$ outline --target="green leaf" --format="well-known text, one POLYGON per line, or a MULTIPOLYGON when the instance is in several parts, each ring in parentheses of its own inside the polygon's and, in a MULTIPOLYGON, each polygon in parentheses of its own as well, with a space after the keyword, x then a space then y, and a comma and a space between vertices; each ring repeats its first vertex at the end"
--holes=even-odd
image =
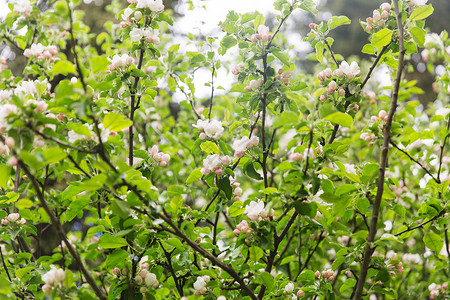
POLYGON ((5 277, 1 276, 0 277, 0 295, 12 296, 12 292, 11 289, 12 285, 5 277))
POLYGON ((232 189, 229 178, 227 177, 223 177, 218 180, 217 185, 220 190, 224 191, 225 194, 228 199, 231 199, 232 193, 232 189))
POLYGON ((265 21, 265 19, 263 15, 259 14, 260 15, 256 16, 254 23, 254 30, 257 31, 257 30, 260 25, 264 25, 265 21))
POLYGON ((129 217, 130 215, 130 209, 129 205, 125 202, 121 200, 115 199, 113 199, 111 205, 111 209, 114 214, 119 216, 120 218, 125 219, 129 217))
POLYGON ((418 27, 414 27, 410 29, 410 32, 414 40, 420 48, 424 46, 425 38, 426 33, 424 29, 418 27))
POLYGON ((250 252, 250 259, 254 262, 258 262, 259 259, 263 257, 264 253, 262 249, 256 246, 252 245, 249 250, 250 252))
POLYGON ((234 37, 230 36, 225 36, 221 41, 220 43, 222 48, 222 55, 226 53, 227 49, 228 49, 236 45, 237 43, 236 39, 234 37))
POLYGON ((390 29, 386 28, 383 29, 373 34, 371 41, 372 45, 377 48, 381 48, 382 47, 388 45, 391 40, 392 35, 392 31, 390 29))
POLYGON ((335 124, 338 124, 344 127, 351 127, 353 123, 353 119, 350 115, 340 112, 335 112, 325 117, 325 120, 327 120, 335 124))
POLYGON ((335 270, 342 264, 343 264, 346 258, 345 256, 340 256, 339 258, 338 256, 332 264, 332 269, 335 270))
POLYGON ((72 201, 69 206, 66 212, 66 221, 69 222, 73 220, 78 214, 81 211, 87 206, 89 205, 90 201, 89 197, 79 197, 75 199, 77 200, 72 201))
POLYGON ((201 168, 196 168, 198 169, 193 170, 186 180, 186 184, 189 185, 199 180, 203 175, 201 172, 201 168))
POLYGON ((205 152, 209 154, 215 154, 219 155, 220 154, 220 150, 218 146, 213 142, 209 141, 204 141, 200 146, 201 149, 205 152))
POLYGON ((103 124, 104 128, 116 132, 120 131, 126 128, 131 126, 133 123, 132 121, 128 119, 123 115, 118 113, 110 112, 104 117, 103 124))
POLYGON ((62 74, 66 76, 70 73, 76 74, 76 71, 74 66, 71 62, 63 60, 58 60, 53 67, 52 70, 53 75, 62 74))
POLYGON ((246 209, 241 206, 243 205, 241 201, 235 201, 228 209, 228 215, 231 217, 236 217, 242 214, 245 210, 246 209))
POLYGON ((112 235, 108 233, 104 233, 100 238, 98 243, 101 248, 110 249, 118 248, 123 247, 128 245, 127 241, 124 238, 112 236, 112 235))
POLYGON ((7 183, 9 179, 11 171, 11 167, 3 164, 1 165, 0 166, 0 186, 1 188, 5 188, 7 187, 7 183))
POLYGON ((310 281, 314 281, 315 280, 315 276, 314 272, 310 270, 305 270, 307 271, 303 271, 298 277, 298 280, 310 281))
POLYGON ((110 63, 105 56, 96 56, 92 58, 92 69, 95 74, 102 72, 107 70, 107 67, 110 63))
POLYGON ((149 76, 143 71, 139 69, 133 69, 131 72, 133 76, 138 77, 142 77, 144 78, 149 76))
POLYGON ((284 111, 284 112, 277 116, 275 118, 273 125, 274 128, 278 128, 291 123, 295 123, 299 121, 299 114, 292 111, 284 111))
POLYGON ((269 273, 267 272, 263 272, 260 276, 263 282, 266 287, 268 292, 272 291, 274 287, 274 280, 273 276, 269 273))
POLYGON ((129 257, 128 252, 122 249, 115 249, 112 253, 107 255, 106 263, 106 267, 111 269, 112 268, 116 267, 117 265, 122 264, 126 262, 128 257, 129 257))
POLYGON ((367 44, 362 48, 361 52, 367 54, 371 54, 371 55, 375 54, 375 49, 373 45, 371 44, 367 44))
POLYGON ((316 53, 316 57, 319 63, 322 63, 323 59, 323 43, 321 42, 317 42, 319 43, 316 43, 315 47, 316 53))
POLYGON ((430 233, 426 233, 423 239, 423 241, 426 247, 427 247, 433 251, 437 254, 440 252, 444 244, 443 240, 440 235, 437 234, 432 232, 428 232, 430 233))
POLYGON ((273 49, 272 54, 280 60, 284 65, 289 67, 290 66, 290 62, 289 59, 290 59, 289 55, 281 51, 277 50, 275 50, 276 48, 273 49))
POLYGON ((253 163, 252 164, 251 162, 247 164, 245 168, 245 173, 250 177, 257 180, 261 180, 263 179, 259 173, 255 170, 253 163))
POLYGON ((19 269, 15 271, 15 275, 20 279, 30 271, 34 269, 36 267, 26 267, 19 269))
POLYGON ((318 14, 318 10, 316 9, 316 5, 314 1, 312 0, 303 0, 303 2, 299 5, 299 9, 300 8, 306 11, 312 13, 310 14, 316 15, 318 14))
POLYGON ((351 20, 348 17, 344 16, 333 16, 328 22, 328 27, 329 29, 333 29, 339 26, 347 24, 351 24, 351 20))
POLYGON ((428 5, 415 8, 410 17, 410 20, 421 20, 426 18, 431 15, 434 11, 432 4, 428 4, 428 5))
POLYGON ((53 148, 48 148, 43 151, 44 159, 45 157, 45 162, 46 164, 50 164, 58 162, 62 160, 67 157, 67 153, 63 150, 59 148, 55 147, 51 147, 53 148))

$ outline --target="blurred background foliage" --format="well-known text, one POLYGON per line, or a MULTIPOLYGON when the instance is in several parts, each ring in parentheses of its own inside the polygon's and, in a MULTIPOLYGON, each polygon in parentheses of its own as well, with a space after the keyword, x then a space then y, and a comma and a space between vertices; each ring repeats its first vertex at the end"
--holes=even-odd
MULTIPOLYGON (((287 43, 292 42, 288 39, 297 39, 299 34, 303 37, 309 32, 308 23, 313 22, 318 23, 323 20, 327 20, 333 15, 345 15, 351 19, 351 25, 340 27, 330 35, 335 39, 333 50, 347 59, 353 55, 363 58, 370 58, 369 56, 361 53, 361 49, 368 41, 368 34, 364 32, 358 21, 372 15, 372 11, 385 1, 381 0, 316 0, 320 12, 318 16, 302 14, 293 19, 294 24, 290 26, 289 31, 298 35, 292 36, 286 35, 287 43)), ((105 30, 105 24, 109 21, 118 22, 116 17, 111 11, 110 6, 119 6, 126 7, 127 3, 125 0, 114 0, 110 1, 100 0, 84 0, 82 5, 78 9, 84 11, 84 23, 90 27, 91 34, 97 35, 105 30)), ((418 96, 421 103, 425 105, 435 100, 436 96, 430 86, 435 77, 434 70, 427 69, 419 54, 413 56, 406 73, 407 79, 414 79, 418 81, 418 86, 423 89, 424 93, 418 96)), ((434 7, 434 12, 427 22, 427 26, 431 32, 439 33, 443 30, 450 31, 450 23, 447 18, 450 11, 450 0, 429 0, 434 7)), ((20 75, 25 66, 26 60, 17 49, 9 47, 5 39, 0 44, 0 55, 7 56, 9 67, 15 75, 20 75)), ((186 3, 192 7, 196 5, 201 5, 209 0, 192 1, 188 0, 163 0, 165 6, 172 9, 174 18, 182 17, 181 4, 186 3)), ((313 64, 308 62, 306 53, 295 53, 298 58, 298 62, 306 72, 315 72, 312 68, 313 64)), ((38 6, 42 11, 50 7, 48 0, 38 0, 38 6)), ((269 26, 275 19, 270 13, 266 19, 269 26)), ((68 48, 65 53, 70 57, 70 52, 68 48)), ((261 0, 265 2, 274 0, 261 0)), ((101 52, 99 46, 97 51, 101 52)))

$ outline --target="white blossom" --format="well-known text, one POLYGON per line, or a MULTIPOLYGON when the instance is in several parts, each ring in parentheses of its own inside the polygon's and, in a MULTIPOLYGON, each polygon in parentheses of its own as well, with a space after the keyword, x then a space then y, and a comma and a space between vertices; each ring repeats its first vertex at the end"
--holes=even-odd
POLYGON ((262 201, 254 202, 256 201, 251 201, 249 205, 246 206, 246 208, 245 213, 247 214, 247 218, 253 221, 257 220, 257 219, 260 214, 264 209, 264 202, 262 201))
POLYGON ((13 11, 16 14, 22 14, 26 16, 29 16, 32 10, 32 6, 29 0, 18 0, 14 6, 13 11))
POLYGON ((361 75, 361 73, 360 69, 358 65, 355 61, 353 62, 349 65, 346 61, 343 61, 340 66, 339 69, 340 70, 346 75, 348 79, 352 79, 356 77, 361 75))
POLYGON ((12 91, 10 90, 0 90, 0 101, 10 100, 8 99, 10 99, 12 95, 12 91))
POLYGON ((213 120, 208 123, 208 124, 204 129, 207 136, 214 139, 219 139, 222 135, 224 131, 224 129, 222 126, 222 122, 221 122, 217 120, 213 120))
POLYGON ((152 11, 158 13, 164 11, 164 6, 162 2, 162 0, 137 0, 137 4, 136 8, 140 9, 141 8, 148 8, 152 11))
POLYGON ((210 173, 211 171, 212 170, 221 163, 221 160, 219 155, 215 154, 211 155, 208 155, 203 161, 203 168, 201 169, 201 173, 206 175, 210 173))

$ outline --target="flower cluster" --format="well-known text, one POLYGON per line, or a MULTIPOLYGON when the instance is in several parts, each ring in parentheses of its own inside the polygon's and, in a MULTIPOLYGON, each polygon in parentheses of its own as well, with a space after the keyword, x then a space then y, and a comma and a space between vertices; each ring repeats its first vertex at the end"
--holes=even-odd
POLYGON ((141 262, 143 263, 140 263, 140 270, 139 274, 135 277, 135 280, 136 284, 141 285, 140 291, 143 293, 147 292, 148 288, 151 287, 156 288, 159 286, 159 282, 155 274, 148 271, 149 267, 149 263, 145 262, 141 262))
POLYGON ((199 136, 200 139, 206 139, 207 137, 218 140, 222 135, 224 131, 224 129, 221 122, 217 120, 213 119, 214 120, 203 120, 199 119, 195 125, 192 126, 195 127, 201 132, 199 136))
POLYGON ((157 45, 160 43, 160 38, 158 37, 159 33, 159 29, 145 28, 133 28, 130 33, 130 38, 132 42, 137 42, 141 40, 143 38, 148 42, 157 45))
POLYGON ((365 141, 370 143, 371 142, 375 141, 376 140, 376 136, 373 134, 367 132, 363 132, 362 134, 361 132, 360 139, 361 139, 365 141))
POLYGON ((8 225, 13 224, 22 225, 26 223, 26 221, 24 218, 20 218, 20 217, 19 213, 11 213, 3 219, 1 220, 1 224, 4 225, 8 225))
POLYGON ((250 228, 246 220, 244 220, 240 222, 233 231, 234 234, 237 235, 241 234, 250 235, 252 232, 252 228, 250 228))
POLYGON ((283 294, 289 297, 288 298, 288 299, 295 300, 304 296, 305 294, 305 292, 303 290, 299 289, 296 294, 293 294, 295 289, 295 287, 294 283, 290 282, 288 283, 287 283, 283 290, 283 294))
POLYGON ((163 1, 161 0, 128 0, 129 3, 137 3, 136 8, 139 9, 143 9, 147 8, 151 10, 150 11, 157 13, 159 13, 163 12, 165 7, 164 8, 163 1))
POLYGON ((407 4, 412 7, 413 6, 418 7, 425 6, 425 4, 429 1, 427 0, 405 0, 409 3, 407 4))
POLYGON ((409 265, 414 264, 421 264, 422 262, 422 260, 420 254, 417 254, 407 253, 402 256, 402 260, 407 264, 409 265))
POLYGON ((247 92, 248 92, 259 89, 263 84, 264 83, 264 79, 262 78, 258 78, 260 79, 252 80, 250 81, 248 86, 247 86, 243 89, 247 92))
POLYGON ((222 175, 223 173, 223 168, 230 164, 231 163, 231 159, 228 155, 220 157, 217 153, 212 155, 208 155, 203 161, 203 168, 201 169, 201 173, 205 175, 206 175, 210 174, 213 170, 217 175, 222 175))
POLYGON ((406 191, 407 191, 407 187, 401 182, 399 182, 399 186, 397 188, 395 185, 391 185, 391 189, 397 197, 400 197, 403 192, 406 191))
POLYGON ((250 148, 256 147, 259 143, 259 139, 257 136, 253 135, 251 138, 244 136, 240 139, 234 141, 232 145, 233 150, 235 150, 234 156, 239 158, 243 157, 246 151, 252 149, 250 148))
POLYGON ((154 145, 151 149, 150 153, 151 153, 152 158, 157 162, 160 167, 164 167, 167 166, 167 165, 170 160, 170 155, 159 151, 158 146, 154 145))
POLYGON ((140 21, 142 18, 142 12, 138 11, 133 11, 131 8, 126 8, 122 16, 122 20, 124 20, 120 23, 120 27, 123 29, 131 24, 133 20, 136 21, 140 21), (134 17, 130 17, 133 13, 134 12, 134 17))
POLYGON ((272 38, 272 36, 273 35, 269 34, 269 29, 267 26, 263 25, 259 25, 257 29, 257 33, 256 33, 251 36, 251 40, 252 42, 256 42, 259 40, 265 42, 272 38))
POLYGON ((65 278, 65 271, 61 269, 57 269, 53 267, 52 268, 52 269, 46 273, 41 277, 45 284, 42 287, 43 292, 46 293, 50 293, 54 288, 61 287, 65 278))
POLYGON ((245 210, 244 212, 246 215, 247 219, 254 221, 258 220, 260 221, 264 219, 269 221, 269 217, 273 217, 274 215, 274 210, 272 209, 269 211, 264 210, 265 205, 263 201, 257 201, 259 202, 251 201, 249 205, 247 205, 245 210))
POLYGON ((433 283, 428 286, 428 290, 430 291, 430 299, 435 299, 443 290, 447 290, 448 286, 447 283, 441 284, 443 285, 438 285, 434 283, 433 283))
MULTIPOLYGON (((14 138, 10 137, 6 137, 5 140, 4 145, 1 141, 0 144, 0 155, 4 155, 9 153, 9 149, 10 150, 14 147, 15 143, 15 142, 14 138)), ((8 217, 4 218, 7 219, 8 217)), ((3 219, 2 222, 3 224, 3 219)))
POLYGON ((233 177, 230 177, 230 184, 235 187, 233 194, 234 194, 234 200, 238 201, 242 195, 243 190, 240 187, 240 183, 236 181, 233 177))
POLYGON ((52 45, 45 46, 40 43, 36 44, 32 44, 30 48, 25 50, 24 52, 24 56, 29 58, 31 57, 35 57, 39 60, 46 59, 50 59, 52 62, 56 60, 55 56, 58 54, 58 50, 56 46, 52 45))
POLYGON ((285 71, 284 73, 282 69, 279 69, 278 72, 278 74, 274 77, 278 80, 282 81, 285 86, 289 86, 289 80, 292 74, 292 72, 290 71, 285 71))
POLYGON ((195 296, 199 296, 205 293, 206 291, 206 287, 207 283, 210 281, 210 276, 206 275, 205 275, 197 278, 193 285, 195 290, 196 290, 194 294, 195 296))
POLYGON ((289 160, 292 161, 296 162, 301 161, 303 157, 301 153, 295 152, 294 152, 289 155, 289 160))
POLYGON ((318 278, 327 279, 331 281, 334 280, 334 273, 331 268, 326 270, 321 271, 323 272, 317 271, 315 272, 315 276, 318 278))
POLYGON ((237 65, 233 68, 232 68, 231 72, 233 75, 237 75, 241 72, 242 72, 245 67, 245 65, 241 63, 240 63, 237 65))
MULTIPOLYGON (((343 97, 346 95, 345 88, 344 88, 348 83, 348 81, 356 78, 361 75, 361 71, 358 65, 354 60, 350 65, 345 61, 343 61, 338 68, 333 71, 329 68, 322 71, 317 74, 317 78, 319 79, 319 84, 323 85, 327 85, 327 91, 328 95, 334 95, 335 92, 337 92, 338 96, 343 97)), ((325 95, 321 95, 319 99, 323 102, 328 98, 325 95)))
POLYGON ((439 35, 435 33, 429 33, 425 35, 425 40, 424 45, 425 49, 422 50, 421 55, 424 62, 438 63, 445 57, 450 55, 450 46, 445 46, 443 41, 439 35))
POLYGON ((384 3, 380 5, 380 9, 377 9, 373 11, 373 16, 371 17, 366 18, 366 23, 362 23, 365 25, 365 31, 368 32, 372 32, 374 28, 378 30, 383 28, 385 26, 386 20, 388 17, 391 9, 391 5, 388 3, 384 3))
POLYGON ((108 58, 108 59, 111 63, 108 67, 109 70, 112 71, 119 70, 117 71, 125 70, 134 63, 134 59, 127 54, 122 54, 124 55, 120 56, 116 54, 112 58, 108 58))
POLYGON ((383 121, 387 121, 387 112, 384 110, 380 110, 378 114, 378 118, 377 116, 371 116, 371 121, 375 122, 379 119, 383 121))
POLYGON ((29 16, 32 10, 32 6, 29 0, 20 0, 16 2, 14 6, 13 11, 16 14, 22 14, 27 17, 28 16, 29 16))

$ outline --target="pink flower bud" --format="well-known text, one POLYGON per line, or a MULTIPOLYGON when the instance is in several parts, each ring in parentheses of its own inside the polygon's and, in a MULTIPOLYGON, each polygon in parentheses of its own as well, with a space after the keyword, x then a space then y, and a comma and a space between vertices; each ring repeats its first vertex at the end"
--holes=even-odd
POLYGON ((233 232, 235 235, 239 235, 240 234, 240 230, 236 229, 234 229, 233 232))
POLYGON ((371 121, 376 122, 378 119, 376 116, 371 116, 371 121))
POLYGON ((223 170, 219 169, 218 168, 215 172, 215 174, 220 175, 224 174, 223 173, 223 170))
POLYGON ((378 116, 380 119, 384 119, 385 118, 387 114, 386 111, 382 110, 380 111, 379 112, 378 116))
POLYGON ((389 14, 387 10, 386 12, 385 9, 381 14, 381 18, 384 19, 388 18, 389 14))
POLYGON ((321 95, 319 98, 320 101, 323 102, 327 100, 325 99, 327 99, 325 95, 321 95))
POLYGON ((196 242, 196 243, 200 243, 202 241, 201 237, 197 237, 196 242))
POLYGON ((48 284, 44 284, 42 287, 42 291, 47 294, 51 292, 52 291, 52 287, 48 284))
POLYGON ((305 293, 304 291, 300 289, 297 293, 297 297, 301 298, 302 297, 306 294, 305 293))
POLYGON ((332 281, 334 280, 334 276, 333 275, 328 278, 332 281))
POLYGON ((338 92, 339 96, 344 97, 345 95, 345 90, 341 88, 340 88, 338 92))
POLYGON ((384 3, 380 5, 380 7, 383 11, 387 11, 389 12, 391 8, 391 5, 388 3, 384 3))
POLYGON ((321 274, 320 271, 316 271, 315 273, 315 277, 320 277, 321 274))
POLYGON ((373 27, 371 25, 367 25, 365 28, 365 29, 367 32, 371 32, 373 29, 373 27))
POLYGON ((375 10, 373 13, 373 21, 376 22, 380 21, 381 20, 381 16, 379 12, 377 11, 379 10, 375 10))
POLYGON ((15 140, 11 137, 7 137, 5 140, 5 145, 8 146, 9 149, 12 149, 13 148, 15 144, 15 140))
POLYGON ((202 132, 201 134, 200 132, 199 139, 203 140, 207 138, 207 137, 206 133, 202 132))
POLYGON ((366 20, 367 23, 369 24, 373 23, 373 19, 371 17, 367 17, 366 20))

